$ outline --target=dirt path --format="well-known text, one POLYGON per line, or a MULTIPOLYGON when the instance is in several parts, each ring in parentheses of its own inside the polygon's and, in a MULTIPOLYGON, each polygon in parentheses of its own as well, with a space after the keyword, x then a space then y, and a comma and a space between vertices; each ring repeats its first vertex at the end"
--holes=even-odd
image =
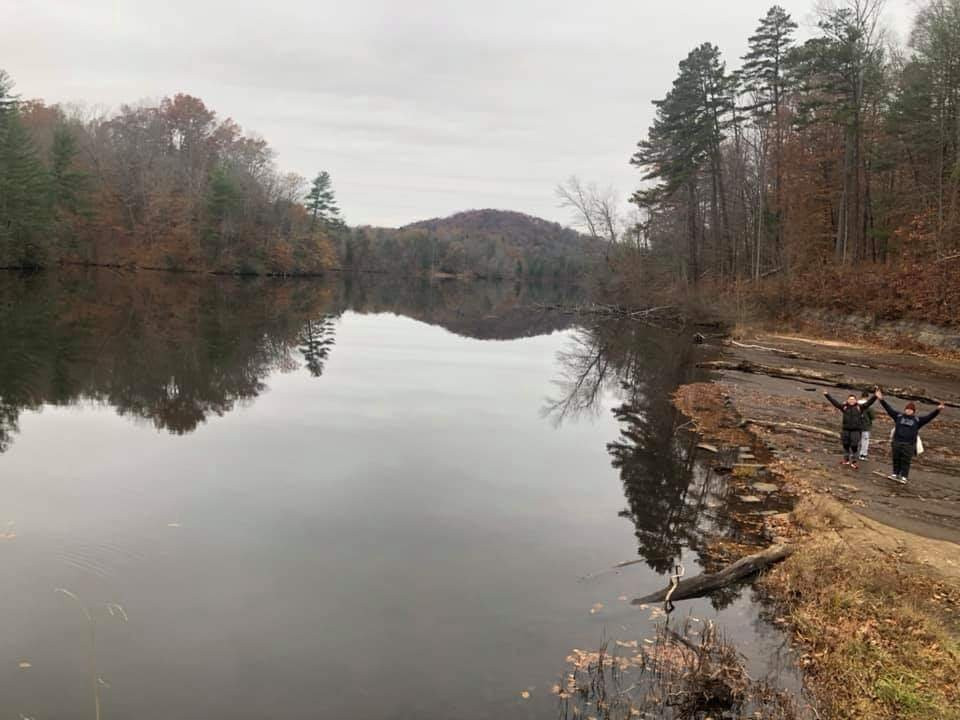
MULTIPOLYGON (((960 544, 960 410, 949 408, 921 432, 927 452, 916 458, 908 487, 900 486, 886 479, 889 471, 891 421, 878 403, 869 459, 856 471, 840 467, 839 414, 823 398, 824 385, 733 371, 720 373, 740 417, 775 423, 797 423, 836 432, 837 440, 811 432, 766 427, 758 431, 777 456, 803 468, 813 487, 831 494, 857 512, 880 523, 928 538, 960 544)), ((759 335, 739 342, 750 347, 728 346, 728 359, 831 373, 839 373, 862 384, 922 388, 929 397, 960 402, 960 362, 879 348, 784 335, 759 335)), ((888 396, 894 407, 902 407, 906 401, 888 396)), ((933 409, 918 403, 920 413, 933 409)), ((835 390, 835 397, 846 395, 846 390, 835 390)))

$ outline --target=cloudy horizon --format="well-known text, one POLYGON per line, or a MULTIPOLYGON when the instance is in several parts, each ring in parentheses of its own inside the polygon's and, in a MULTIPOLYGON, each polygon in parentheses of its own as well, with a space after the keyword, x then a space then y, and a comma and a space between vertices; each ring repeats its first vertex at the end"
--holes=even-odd
MULTIPOLYGON (((640 180, 627 160, 653 118, 652 100, 665 94, 682 59, 693 46, 708 41, 719 45, 730 68, 735 67, 770 0, 721 4, 695 0, 659 4, 613 0, 589 4, 538 0, 455 3, 425 0, 407 7, 384 0, 356 0, 348 5, 293 0, 264 9, 262 4, 216 0, 170 0, 165 7, 139 0, 96 0, 79 5, 43 0, 4 0, 9 6, 0 40, 6 51, 0 61, 23 97, 106 108, 185 92, 201 98, 209 108, 269 141, 281 169, 312 177, 318 170, 330 171, 341 207, 349 223, 393 226, 473 208, 508 208, 568 224, 570 218, 554 197, 554 187, 570 175, 616 189, 624 200, 640 180)), ((914 13, 912 0, 888 0, 887 25, 903 41, 914 13)), ((799 38, 812 34, 813 2, 780 2, 800 24, 799 38)))

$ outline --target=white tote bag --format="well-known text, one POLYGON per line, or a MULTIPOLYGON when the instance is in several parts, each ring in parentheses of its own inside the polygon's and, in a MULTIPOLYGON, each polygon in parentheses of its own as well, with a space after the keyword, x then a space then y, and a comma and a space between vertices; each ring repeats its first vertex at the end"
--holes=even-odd
MULTIPOLYGON (((916 455, 920 455, 924 453, 924 447, 921 439, 918 434, 917 440, 916 451, 916 455)), ((895 429, 891 429, 890 436, 890 440, 892 441, 894 437, 895 429)))

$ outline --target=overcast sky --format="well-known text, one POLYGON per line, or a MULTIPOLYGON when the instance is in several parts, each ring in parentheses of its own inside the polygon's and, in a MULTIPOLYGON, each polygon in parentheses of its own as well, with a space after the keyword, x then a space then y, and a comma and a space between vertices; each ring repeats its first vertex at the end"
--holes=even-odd
MULTIPOLYGON (((570 174, 616 188, 626 198, 639 178, 627 160, 652 119, 651 101, 669 88, 679 62, 692 47, 707 40, 718 44, 732 68, 771 0, 347 0, 0 0, 0 65, 12 75, 22 96, 116 108, 119 104, 184 92, 200 96, 210 108, 269 140, 281 168, 312 177, 321 168, 331 173, 342 209, 351 224, 395 225, 470 208, 510 208, 564 222, 569 218, 557 205, 552 189, 570 174)), ((905 38, 913 12, 913 0, 888 0, 887 23, 905 38)), ((812 33, 812 2, 780 0, 801 25, 800 35, 812 33)))

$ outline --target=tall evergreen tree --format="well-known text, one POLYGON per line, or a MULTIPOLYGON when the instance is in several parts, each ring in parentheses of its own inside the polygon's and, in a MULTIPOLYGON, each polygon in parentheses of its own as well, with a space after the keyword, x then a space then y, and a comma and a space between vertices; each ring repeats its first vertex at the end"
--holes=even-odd
POLYGON ((866 109, 883 90, 883 51, 878 23, 882 0, 849 0, 848 6, 825 10, 818 24, 823 34, 808 41, 793 53, 792 64, 796 78, 805 96, 799 107, 802 119, 808 121, 824 120, 842 128, 843 146, 840 199, 834 212, 834 248, 836 257, 840 262, 868 257, 869 191, 865 192, 864 182, 869 180, 866 165, 868 154, 864 149, 865 131, 864 117, 866 109))
POLYGON ((313 180, 311 188, 306 197, 306 206, 311 218, 311 228, 315 227, 318 222, 326 228, 333 228, 342 226, 343 222, 340 216, 340 210, 337 206, 330 176, 327 171, 321 171, 313 180))
POLYGON ((793 33, 798 26, 781 6, 773 6, 761 20, 754 34, 749 39, 749 50, 743 58, 744 64, 741 73, 743 89, 751 95, 750 109, 759 122, 760 137, 759 160, 760 167, 758 189, 761 194, 759 206, 757 236, 755 242, 754 277, 759 278, 762 241, 764 233, 763 219, 766 214, 766 170, 768 158, 768 147, 771 131, 773 136, 774 194, 774 215, 776 246, 775 250, 778 260, 782 260, 783 234, 783 154, 785 125, 784 106, 789 76, 786 70, 786 62, 793 45, 793 33))
POLYGON ((667 201, 676 202, 682 189, 686 218, 687 256, 687 277, 690 282, 696 282, 700 275, 701 242, 700 238, 702 224, 699 218, 700 195, 699 184, 702 175, 710 181, 711 228, 718 257, 722 255, 723 245, 729 238, 729 233, 721 151, 732 108, 731 83, 716 47, 706 42, 692 51, 679 65, 679 71, 672 88, 665 98, 654 102, 656 109, 655 119, 646 139, 640 142, 631 163, 645 170, 644 180, 658 180, 658 185, 637 191, 631 201, 649 209, 667 201))
POLYGON ((920 155, 920 170, 928 190, 935 197, 936 251, 954 250, 959 243, 947 248, 951 238, 956 239, 960 225, 960 0, 931 0, 918 14, 909 41, 915 55, 904 71, 899 95, 894 107, 899 127, 912 153, 920 155))
POLYGON ((48 247, 47 231, 50 221, 49 186, 47 174, 39 158, 37 147, 22 125, 15 96, 11 94, 12 84, 5 72, 0 71, 0 266, 33 267, 42 266, 47 259, 48 247))
POLYGON ((88 184, 88 174, 76 168, 76 159, 78 155, 77 140, 70 128, 63 124, 59 124, 55 127, 50 154, 50 183, 51 205, 57 221, 67 214, 76 214, 86 209, 85 194, 88 184))

